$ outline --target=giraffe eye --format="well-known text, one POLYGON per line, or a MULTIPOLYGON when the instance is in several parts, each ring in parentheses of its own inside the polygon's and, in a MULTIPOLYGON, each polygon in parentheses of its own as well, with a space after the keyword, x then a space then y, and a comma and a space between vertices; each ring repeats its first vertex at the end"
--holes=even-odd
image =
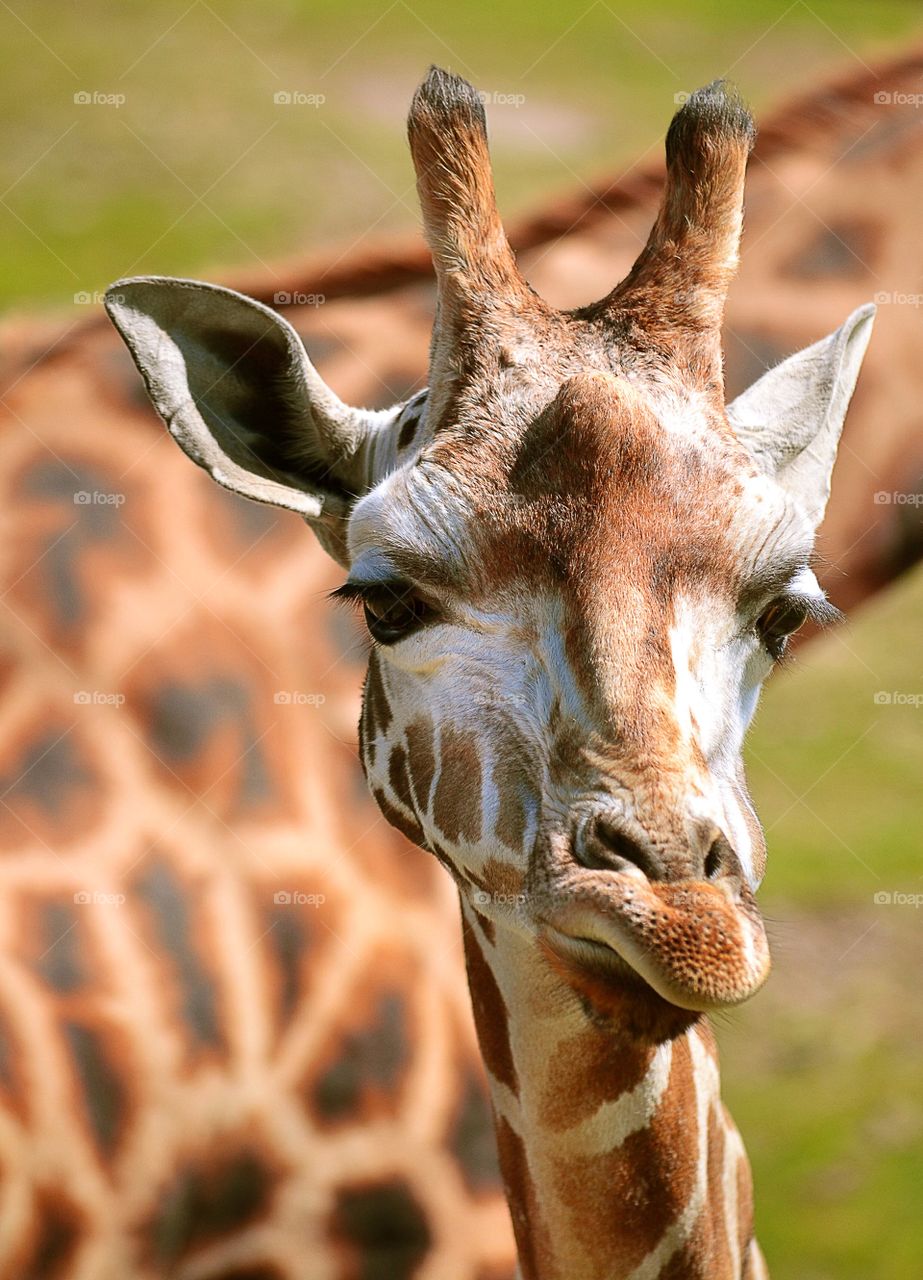
POLYGON ((788 637, 802 626, 810 614, 810 610, 805 601, 797 597, 790 596, 780 598, 772 603, 759 618, 757 625, 757 631, 770 656, 777 661, 784 652, 788 637))
POLYGON ((405 637, 435 616, 432 607, 417 594, 411 584, 396 582, 379 584, 362 591, 361 600, 366 624, 371 635, 379 643, 385 645, 391 644, 405 637))

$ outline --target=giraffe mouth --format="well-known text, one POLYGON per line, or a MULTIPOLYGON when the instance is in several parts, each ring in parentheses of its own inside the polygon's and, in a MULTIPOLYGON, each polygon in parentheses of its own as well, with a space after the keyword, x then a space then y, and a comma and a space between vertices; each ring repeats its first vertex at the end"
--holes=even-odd
POLYGON ((749 889, 735 876, 713 881, 652 882, 636 874, 589 873, 555 885, 553 899, 540 913, 545 943, 568 965, 614 982, 635 975, 671 1004, 700 1013, 737 1004, 754 995, 769 974, 770 959, 764 926, 749 889))

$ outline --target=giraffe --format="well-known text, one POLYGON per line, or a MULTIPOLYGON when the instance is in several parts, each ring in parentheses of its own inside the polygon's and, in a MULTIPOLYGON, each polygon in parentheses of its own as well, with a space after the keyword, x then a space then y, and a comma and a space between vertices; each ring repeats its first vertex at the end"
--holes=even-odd
MULTIPOLYGON (((848 612, 923 555, 923 525, 912 497, 923 488, 923 437, 918 428, 919 374, 913 354, 918 342, 919 308, 907 285, 906 264, 915 251, 919 204, 923 196, 923 157, 915 96, 923 70, 923 53, 917 48, 834 76, 764 112, 748 170, 747 235, 742 261, 726 302, 724 330, 726 380, 729 400, 773 364, 830 329, 871 295, 880 298, 879 331, 847 422, 818 550, 818 578, 848 612)), ((285 264, 284 292, 266 272, 238 271, 221 282, 282 308, 331 381, 356 402, 387 405, 422 385, 432 309, 428 262, 416 243, 395 238, 341 256, 320 253, 285 264), (324 306, 298 305, 298 298, 325 296, 324 306)), ((573 307, 592 295, 599 281, 628 271, 647 235, 663 187, 660 157, 575 185, 511 221, 508 235, 522 270, 536 290, 559 307, 573 307)))
POLYGON ((754 895, 765 868, 765 844, 746 789, 740 747, 763 681, 800 625, 836 616, 809 565, 841 428, 870 333, 873 307, 859 307, 835 333, 778 365, 726 407, 719 326, 741 235, 744 172, 755 132, 748 111, 722 81, 690 95, 666 135, 667 179, 653 231, 629 274, 599 302, 563 313, 540 300, 520 273, 496 211, 482 102, 468 82, 433 67, 410 106, 409 139, 439 293, 428 389, 386 411, 351 409, 320 379, 295 331, 272 309, 219 286, 154 277, 119 280, 107 291, 107 309, 139 367, 154 405, 182 449, 222 485, 245 497, 300 513, 348 577, 335 596, 360 608, 372 640, 359 733, 365 776, 386 819, 445 866, 459 889, 473 1013, 491 1090, 496 1136, 523 1277, 763 1277, 767 1271, 754 1236, 750 1175, 741 1140, 720 1101, 717 1056, 706 1015, 749 998, 768 977, 769 949, 754 895))
MULTIPOLYGON (((923 66, 923 51, 903 50, 868 67, 856 64, 764 112, 748 171, 747 249, 728 297, 724 325, 726 385, 731 399, 769 366, 830 328, 871 293, 884 295, 877 322, 882 336, 869 353, 861 386, 849 413, 819 550, 818 578, 849 611, 923 555, 918 507, 906 496, 919 492, 923 470, 923 446, 917 426, 918 374, 915 360, 918 308, 906 287, 906 263, 915 248, 923 172, 915 96, 923 66)), ((358 244, 300 253, 254 271, 239 266, 215 279, 281 310, 297 329, 327 379, 347 398, 380 407, 404 398, 423 384, 432 314, 431 261, 419 237, 369 235, 358 244)), ((627 272, 647 234, 663 185, 662 163, 648 159, 626 172, 589 181, 516 217, 508 237, 532 286, 561 307, 575 306, 593 291, 601 273, 627 272)), ((102 309, 87 308, 76 325, 59 316, 9 317, 3 324, 0 365, 14 379, 36 361, 25 385, 38 397, 46 347, 56 366, 91 347, 131 392, 105 342, 108 322, 102 309)))
POLYGON ((353 745, 365 640, 351 620, 323 605, 339 574, 318 546, 304 546, 298 521, 233 497, 190 466, 161 429, 116 332, 46 332, 39 322, 22 345, 4 341, 0 414, 0 489, 3 493, 0 775, 0 1280, 410 1280, 510 1280, 514 1249, 465 979, 454 894, 438 866, 384 822, 367 792, 353 745))

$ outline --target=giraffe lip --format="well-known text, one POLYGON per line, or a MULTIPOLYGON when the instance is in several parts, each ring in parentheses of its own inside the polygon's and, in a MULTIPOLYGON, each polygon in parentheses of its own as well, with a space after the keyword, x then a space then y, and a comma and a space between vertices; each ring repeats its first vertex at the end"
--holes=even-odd
POLYGON ((770 960, 764 930, 751 895, 733 882, 639 883, 636 877, 611 876, 604 881, 593 875, 561 885, 541 917, 543 935, 550 950, 575 970, 613 981, 633 975, 671 1004, 696 1012, 736 1005, 752 996, 769 974, 770 960))
POLYGON ((643 981, 637 970, 610 945, 595 938, 567 932, 546 922, 543 927, 543 937, 553 951, 569 964, 584 965, 592 970, 602 970, 605 975, 628 977, 643 981))

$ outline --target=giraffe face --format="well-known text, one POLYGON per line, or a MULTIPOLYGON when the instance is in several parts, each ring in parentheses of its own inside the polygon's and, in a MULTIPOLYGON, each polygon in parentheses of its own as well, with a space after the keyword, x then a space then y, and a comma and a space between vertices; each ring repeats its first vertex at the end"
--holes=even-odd
POLYGON ((613 971, 628 963, 673 1002, 704 1004, 742 998, 765 976, 768 952, 751 895, 764 871, 765 847, 743 780, 741 745, 761 687, 791 630, 828 607, 809 565, 814 530, 779 484, 759 471, 720 417, 693 399, 658 398, 608 373, 573 375, 526 425, 494 417, 490 433, 459 420, 358 502, 349 524, 350 575, 344 593, 361 601, 373 641, 361 726, 362 761, 384 815, 448 864, 468 902, 485 918, 502 919, 559 951, 566 961, 613 971), (732 953, 718 964, 708 936, 719 931, 732 953))
POLYGON ((764 868, 764 845, 744 784, 740 748, 761 684, 792 629, 828 611, 809 566, 814 533, 824 513, 837 442, 871 329, 872 307, 858 309, 837 332, 774 368, 725 408, 719 327, 741 228, 744 171, 754 131, 748 113, 720 84, 693 94, 669 126, 664 197, 649 240, 628 276, 597 303, 565 314, 541 302, 520 274, 494 203, 482 103, 471 86, 434 68, 413 101, 408 131, 439 293, 426 397, 376 413, 345 406, 318 376, 295 330, 268 307, 216 286, 156 278, 119 281, 107 293, 107 307, 142 372, 153 400, 181 447, 220 483, 247 497, 299 512, 350 576, 341 593, 362 605, 373 641, 360 736, 369 781, 387 818, 447 863, 473 920, 516 928, 573 981, 642 982, 676 1005, 697 1009, 743 1000, 767 976, 769 951, 752 895, 764 868))

